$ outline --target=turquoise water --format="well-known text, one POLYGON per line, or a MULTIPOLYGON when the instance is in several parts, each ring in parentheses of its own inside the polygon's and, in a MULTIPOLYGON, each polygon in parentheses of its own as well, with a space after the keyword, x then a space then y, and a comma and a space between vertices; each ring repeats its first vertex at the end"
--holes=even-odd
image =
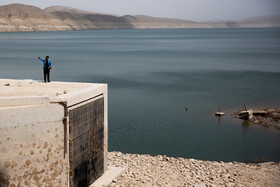
POLYGON ((243 125, 241 120, 233 118, 230 114, 242 108, 244 103, 251 107, 280 107, 280 29, 168 29, 164 30, 109 30, 87 31, 43 32, 13 33, 0 33, 0 78, 27 79, 37 79, 42 80, 42 64, 36 57, 49 55, 54 66, 51 72, 51 80, 56 81, 99 82, 109 84, 109 151, 118 151, 132 153, 144 153, 153 155, 164 154, 170 156, 192 158, 207 160, 238 161, 253 160, 263 156, 267 160, 280 161, 280 131, 255 125, 243 125), (227 115, 219 119, 213 115, 220 105, 227 115))

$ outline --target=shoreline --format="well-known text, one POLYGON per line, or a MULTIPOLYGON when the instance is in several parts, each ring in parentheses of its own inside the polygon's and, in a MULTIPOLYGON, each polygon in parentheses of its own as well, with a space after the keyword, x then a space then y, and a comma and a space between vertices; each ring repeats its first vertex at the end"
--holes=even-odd
POLYGON ((226 186, 236 186, 240 187, 244 186, 268 186, 275 187, 280 186, 280 163, 275 162, 255 163, 229 162, 205 161, 193 159, 168 157, 159 155, 157 156, 152 156, 145 154, 142 155, 138 154, 126 154, 119 152, 109 152, 108 162, 110 166, 126 167, 125 173, 114 181, 111 186, 186 186, 203 187, 226 186))
POLYGON ((155 17, 143 15, 125 15, 121 16, 112 14, 91 12, 68 7, 58 6, 54 6, 43 9, 35 6, 16 3, 0 6, 0 32, 32 31, 46 31, 79 30, 111 29, 156 29, 179 28, 266 28, 271 27, 280 28, 279 15, 274 15, 257 17, 253 17, 245 19, 236 20, 202 21, 196 21, 183 19, 160 17, 155 17))
POLYGON ((260 125, 267 128, 272 127, 272 128, 280 130, 280 108, 252 108, 254 109, 249 109, 241 110, 233 114, 235 117, 240 119, 243 120, 242 124, 247 125, 255 124, 256 125, 260 125))
POLYGON ((234 27, 236 28, 228 27, 163 27, 155 28, 157 27, 145 28, 103 28, 85 29, 57 29, 51 30, 53 29, 45 30, 31 30, 33 29, 27 30, 15 30, 1 31, 0 29, 0 33, 22 33, 41 32, 57 32, 62 31, 60 32, 67 31, 88 31, 111 30, 156 30, 175 29, 280 29, 280 27, 258 27, 254 26, 256 27, 234 27))

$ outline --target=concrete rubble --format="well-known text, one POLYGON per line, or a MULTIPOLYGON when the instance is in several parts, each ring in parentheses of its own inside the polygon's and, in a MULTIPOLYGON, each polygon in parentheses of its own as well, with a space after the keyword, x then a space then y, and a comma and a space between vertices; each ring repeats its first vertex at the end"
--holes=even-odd
POLYGON ((251 109, 243 111, 240 111, 234 114, 237 117, 244 120, 245 123, 242 124, 248 124, 248 125, 252 124, 256 124, 261 125, 265 127, 273 127, 277 129, 280 129, 280 108, 264 108, 260 109, 251 109))
POLYGON ((136 186, 155 187, 177 187, 181 186, 200 187, 213 187, 218 186, 235 187, 246 187, 244 186, 261 187, 267 186, 276 187, 280 186, 280 164, 272 162, 260 163, 255 163, 227 162, 205 161, 193 159, 177 158, 162 156, 139 155, 137 154, 124 154, 120 152, 110 152, 108 163, 112 166, 124 167, 126 170, 124 174, 113 182, 111 186, 118 187, 136 186))

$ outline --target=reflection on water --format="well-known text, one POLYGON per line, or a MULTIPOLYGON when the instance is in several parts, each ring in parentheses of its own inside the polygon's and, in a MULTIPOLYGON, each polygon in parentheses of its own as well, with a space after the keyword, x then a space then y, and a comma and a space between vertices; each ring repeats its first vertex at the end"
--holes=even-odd
POLYGON ((245 103, 249 106, 277 106, 280 102, 280 42, 279 29, 168 29, 164 30, 114 30, 49 32, 11 33, 0 33, 0 78, 42 79, 42 64, 38 62, 37 56, 49 55, 53 65, 51 79, 59 81, 94 82, 109 83, 109 151, 118 151, 134 153, 163 154, 170 156, 176 156, 209 160, 237 161, 252 160, 265 156, 267 160, 280 160, 280 144, 274 143, 280 141, 279 131, 248 124, 230 116, 245 103), (227 115, 221 118, 217 118, 214 113, 219 105, 227 115))

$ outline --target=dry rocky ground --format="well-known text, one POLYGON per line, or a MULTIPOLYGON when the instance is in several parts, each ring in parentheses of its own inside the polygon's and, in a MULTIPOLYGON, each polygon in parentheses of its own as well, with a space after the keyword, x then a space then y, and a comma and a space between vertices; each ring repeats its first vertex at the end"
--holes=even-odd
POLYGON ((126 187, 136 187, 140 186, 147 187, 160 187, 158 186, 171 187, 187 186, 194 187, 212 187, 216 186, 235 187, 243 187, 247 186, 258 187, 263 187, 267 186, 272 187, 280 187, 280 163, 268 162, 265 163, 249 164, 237 162, 227 162, 204 161, 192 159, 177 158, 162 156, 156 156, 132 154, 125 154, 118 152, 109 152, 109 165, 114 166, 125 167, 126 169, 125 173, 114 181, 111 186, 126 187))
MULTIPOLYGON (((272 127, 280 130, 280 108, 262 108, 258 108, 256 109, 251 109, 249 110, 256 111, 263 111, 266 113, 263 115, 253 115, 252 119, 244 120, 243 124, 247 125, 254 124, 261 125, 265 127, 272 127)), ((235 117, 239 117, 241 111, 239 111, 233 115, 235 115, 235 117)))

